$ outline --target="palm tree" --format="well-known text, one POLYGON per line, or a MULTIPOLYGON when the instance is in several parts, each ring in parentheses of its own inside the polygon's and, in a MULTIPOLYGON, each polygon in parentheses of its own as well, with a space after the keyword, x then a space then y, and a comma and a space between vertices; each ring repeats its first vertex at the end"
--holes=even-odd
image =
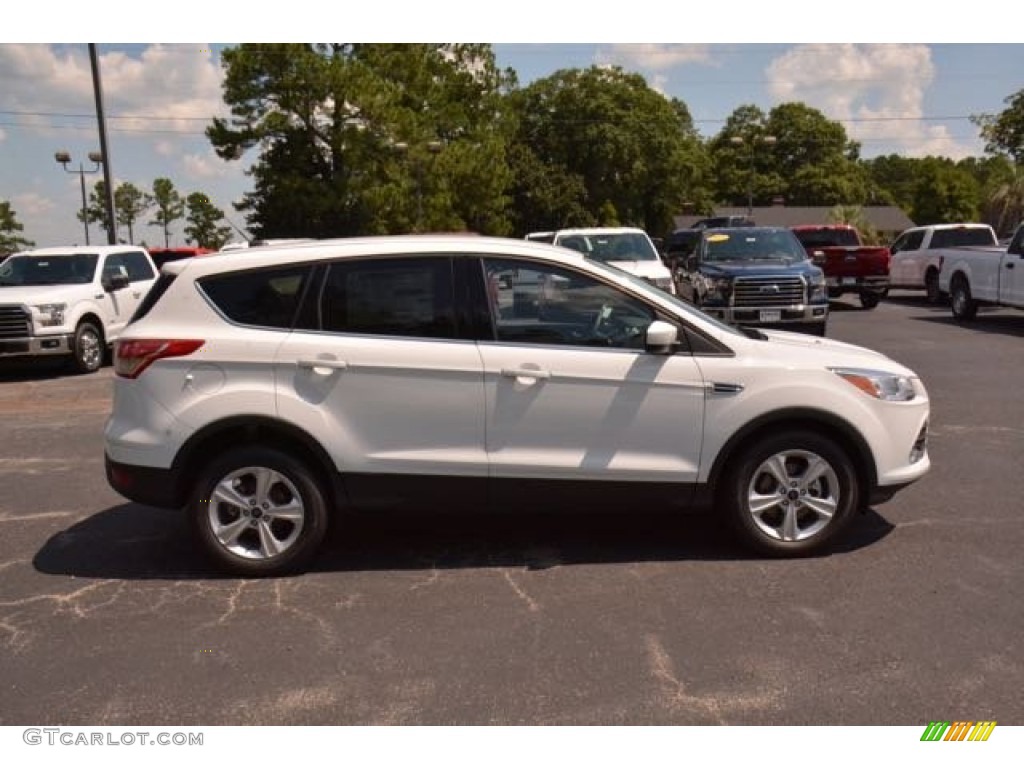
POLYGON ((990 223, 1000 236, 1005 236, 1013 231, 1018 223, 1024 219, 1024 167, 1018 165, 1013 167, 1011 176, 993 188, 985 203, 985 220, 990 223))

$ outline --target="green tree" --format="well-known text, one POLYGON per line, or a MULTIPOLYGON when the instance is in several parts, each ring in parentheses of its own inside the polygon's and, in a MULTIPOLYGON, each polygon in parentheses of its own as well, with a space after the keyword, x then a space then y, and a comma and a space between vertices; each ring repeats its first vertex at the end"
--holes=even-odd
POLYGON ((24 248, 31 247, 34 243, 22 237, 17 233, 24 232, 24 227, 17 219, 16 213, 8 201, 0 201, 0 256, 6 256, 24 248))
MULTIPOLYGON (((106 205, 106 192, 104 180, 101 179, 96 181, 92 189, 89 194, 87 206, 84 212, 86 223, 98 223, 104 232, 108 231, 108 219, 106 205)), ((77 214, 78 221, 83 221, 83 212, 79 211, 77 214)), ((116 208, 116 191, 115 193, 115 210, 116 208)))
POLYGON ((158 178, 153 181, 152 192, 152 198, 156 211, 153 218, 148 222, 151 226, 160 226, 163 231, 165 248, 170 247, 170 227, 174 222, 184 218, 185 212, 184 202, 169 178, 158 178))
POLYGON ((660 234, 671 226, 672 216, 680 211, 685 201, 694 199, 705 166, 702 147, 684 103, 666 98, 648 86, 643 77, 617 68, 563 69, 516 92, 510 101, 517 120, 515 166, 529 173, 517 176, 513 186, 518 226, 546 229, 566 226, 570 219, 601 220, 614 210, 616 220, 660 234))
POLYGON ((749 195, 754 206, 769 205, 775 197, 782 197, 788 205, 857 205, 867 203, 874 194, 870 177, 858 161, 859 145, 849 140, 842 125, 827 118, 819 111, 801 103, 792 102, 778 105, 767 114, 754 105, 744 105, 736 109, 727 119, 723 128, 710 142, 717 183, 717 199, 737 205, 747 202, 749 195))
POLYGON ((230 226, 222 225, 224 214, 222 210, 213 205, 205 194, 197 192, 188 195, 185 201, 187 212, 185 231, 187 241, 195 246, 217 250, 230 240, 232 230, 230 226))
POLYGON ((151 196, 129 182, 125 182, 119 185, 115 190, 114 198, 115 214, 119 225, 128 227, 129 243, 134 243, 134 226, 141 216, 153 206, 153 200, 151 196))
POLYGON ((834 223, 852 226, 857 230, 863 243, 867 245, 877 245, 882 243, 883 239, 877 229, 870 222, 864 212, 862 207, 857 205, 836 205, 830 210, 828 218, 834 223))
POLYGON ((504 90, 515 82, 511 73, 498 71, 489 46, 453 44, 264 44, 240 46, 224 50, 224 99, 231 109, 231 119, 216 119, 206 132, 220 158, 235 160, 251 149, 259 153, 251 171, 255 186, 238 207, 256 237, 305 236, 319 237, 384 233, 417 229, 466 229, 498 234, 508 231, 506 189, 511 179, 505 154, 507 125, 502 107, 504 90))
POLYGON ((918 224, 932 224, 976 221, 978 217, 978 203, 980 199, 979 185, 971 173, 956 165, 951 159, 939 157, 923 158, 916 178, 914 200, 911 216, 918 224))
POLYGON ((980 127, 982 137, 986 142, 985 148, 987 152, 1006 155, 1012 158, 1016 165, 1024 165, 1024 88, 1004 99, 1008 107, 997 115, 974 115, 971 120, 980 127))

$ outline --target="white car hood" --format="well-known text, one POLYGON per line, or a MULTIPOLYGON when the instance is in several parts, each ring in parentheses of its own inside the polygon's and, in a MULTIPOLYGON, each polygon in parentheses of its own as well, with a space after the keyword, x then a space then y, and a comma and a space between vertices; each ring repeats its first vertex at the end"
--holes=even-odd
POLYGON ((11 286, 0 286, 0 304, 18 304, 33 305, 51 303, 68 303, 82 297, 90 295, 94 288, 89 284, 62 284, 60 285, 11 286))
POLYGON ((764 351, 763 345, 768 345, 786 347, 781 360, 797 359, 805 363, 818 363, 825 367, 855 367, 878 370, 911 376, 917 376, 914 372, 881 353, 867 348, 832 339, 811 336, 804 333, 770 330, 762 330, 768 338, 768 342, 752 340, 755 349, 764 351))
POLYGON ((646 260, 638 261, 633 260, 629 261, 609 261, 608 264, 619 269, 639 277, 647 279, 656 278, 670 278, 671 275, 667 268, 662 262, 655 260, 646 260))

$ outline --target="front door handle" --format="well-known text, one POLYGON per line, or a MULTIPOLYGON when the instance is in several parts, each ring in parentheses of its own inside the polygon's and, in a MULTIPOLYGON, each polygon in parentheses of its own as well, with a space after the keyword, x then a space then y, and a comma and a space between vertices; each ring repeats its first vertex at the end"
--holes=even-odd
POLYGON ((501 375, 505 377, 517 379, 532 379, 537 380, 550 379, 552 375, 548 371, 539 369, 519 368, 505 368, 501 370, 501 375))
POLYGON ((347 362, 341 360, 327 359, 300 359, 296 362, 300 369, 306 369, 321 375, 327 375, 336 370, 345 370, 348 366, 347 362))

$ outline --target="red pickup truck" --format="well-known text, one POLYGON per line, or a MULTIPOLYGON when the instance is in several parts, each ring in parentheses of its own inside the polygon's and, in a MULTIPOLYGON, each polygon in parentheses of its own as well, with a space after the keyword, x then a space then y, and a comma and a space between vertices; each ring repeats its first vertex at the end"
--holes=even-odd
POLYGON ((829 298, 837 298, 846 293, 857 293, 862 306, 867 309, 874 308, 887 293, 889 288, 890 250, 885 246, 868 246, 863 244, 857 229, 848 225, 804 225, 791 228, 804 247, 810 259, 824 271, 829 298))

